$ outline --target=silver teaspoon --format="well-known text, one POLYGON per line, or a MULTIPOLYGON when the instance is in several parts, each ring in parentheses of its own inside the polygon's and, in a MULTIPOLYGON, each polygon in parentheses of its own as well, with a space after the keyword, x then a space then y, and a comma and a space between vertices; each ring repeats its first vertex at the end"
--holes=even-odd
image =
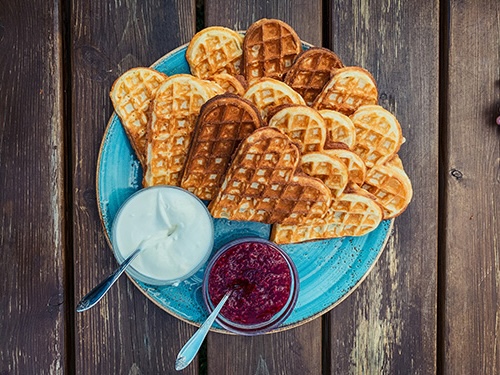
POLYGON ((206 320, 201 326, 186 343, 180 351, 177 357, 175 364, 175 369, 178 371, 183 369, 187 367, 192 361, 195 357, 199 350, 209 330, 213 324, 216 318, 232 293, 235 289, 230 289, 224 296, 206 320))
POLYGON ((167 230, 166 233, 163 231, 146 239, 144 239, 129 257, 125 259, 123 263, 111 274, 95 287, 86 295, 81 300, 78 304, 76 310, 78 312, 86 311, 96 305, 103 297, 131 263, 143 250, 147 249, 149 244, 160 239, 169 237, 174 233, 178 226, 174 225, 167 230))

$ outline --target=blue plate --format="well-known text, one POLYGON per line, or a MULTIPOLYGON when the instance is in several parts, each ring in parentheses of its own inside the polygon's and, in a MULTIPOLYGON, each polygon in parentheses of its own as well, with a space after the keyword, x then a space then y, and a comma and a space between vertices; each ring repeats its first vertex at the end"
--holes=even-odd
MULTIPOLYGON (((393 220, 386 220, 381 223, 378 228, 364 236, 325 240, 282 246, 291 257, 297 266, 300 282, 299 298, 295 310, 277 331, 288 329, 307 322, 329 311, 349 295, 365 278, 380 255, 390 234, 393 220)), ((113 219, 122 203, 142 186, 142 168, 131 147, 117 115, 113 113, 104 135, 100 150, 97 168, 97 195, 99 211, 109 244, 113 219)), ((179 319, 198 326, 209 316, 204 305, 201 290, 204 267, 197 274, 177 286, 151 286, 130 278, 141 291, 152 301, 161 308, 179 319)), ((226 242, 245 236, 256 236, 268 239, 271 226, 252 222, 235 222, 222 219, 215 219, 215 240, 213 254, 226 242)), ((151 67, 170 75, 190 72, 185 56, 186 44, 169 53, 151 67)), ((227 333, 221 326, 213 326, 215 331, 227 333)), ((304 43, 304 49, 311 47, 304 43)))

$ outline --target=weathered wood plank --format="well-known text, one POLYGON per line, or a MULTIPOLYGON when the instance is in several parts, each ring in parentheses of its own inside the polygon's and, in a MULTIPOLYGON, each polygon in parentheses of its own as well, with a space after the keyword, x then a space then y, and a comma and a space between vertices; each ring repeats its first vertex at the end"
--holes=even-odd
POLYGON ((208 374, 238 374, 242 373, 262 375, 271 374, 321 374, 322 366, 321 318, 293 329, 268 335, 249 337, 237 336, 214 333, 210 333, 207 339, 208 346, 207 362, 208 374))
POLYGON ((65 247, 64 222, 64 137, 62 75, 62 64, 60 3, 56 1, 1 1, 0 2, 0 129, 0 250, 0 272, 2 276, 0 283, 0 374, 61 374, 65 372, 67 356, 65 345, 65 275, 64 252, 65 247))
POLYGON ((438 158, 439 6, 438 1, 431 2, 384 0, 369 2, 363 1, 346 2, 332 1, 330 46, 343 60, 345 64, 362 66, 372 72, 378 84, 380 104, 395 114, 401 124, 406 141, 399 153, 414 186, 414 199, 407 211, 395 221, 394 233, 377 264, 362 285, 348 298, 329 314, 331 335, 330 372, 334 374, 362 373, 373 374, 430 374, 436 371, 437 254, 438 158))
MULTIPOLYGON (((147 66, 169 51, 190 39, 195 32, 194 1, 171 0, 167 1, 154 0, 146 1, 103 1, 93 2, 75 0, 71 2, 72 80, 72 139, 74 150, 72 165, 72 176, 74 203, 73 215, 74 257, 75 298, 81 297, 115 268, 116 263, 107 245, 99 218, 96 200, 95 177, 98 153, 102 136, 112 110, 108 94, 114 80, 127 69, 136 66, 147 66)), ((146 298, 127 278, 123 277, 97 307, 76 316, 76 373, 87 374, 140 374, 173 373, 176 354, 195 329, 162 311, 146 298)), ((197 373, 196 362, 183 373, 197 373)))
POLYGON ((495 0, 479 2, 471 1, 449 2, 449 40, 448 89, 446 93, 447 110, 443 125, 444 130, 443 169, 442 176, 444 188, 444 263, 447 269, 444 277, 443 334, 444 346, 442 362, 443 373, 496 374, 500 373, 500 291, 500 129, 494 122, 500 111, 500 57, 499 53, 500 27, 500 3, 495 0))
MULTIPOLYGON (((259 374, 319 374, 322 370, 322 326, 321 319, 317 319, 307 324, 287 331, 256 337, 239 337, 220 334, 211 334, 208 338, 208 374, 234 374, 238 373, 259 374)), ((278 18, 290 24, 297 32, 301 39, 317 45, 321 45, 322 39, 322 8, 321 1, 300 2, 296 1, 272 1, 256 3, 225 1, 205 1, 205 16, 206 26, 220 25, 239 30, 247 29, 250 24, 261 18, 278 18)))

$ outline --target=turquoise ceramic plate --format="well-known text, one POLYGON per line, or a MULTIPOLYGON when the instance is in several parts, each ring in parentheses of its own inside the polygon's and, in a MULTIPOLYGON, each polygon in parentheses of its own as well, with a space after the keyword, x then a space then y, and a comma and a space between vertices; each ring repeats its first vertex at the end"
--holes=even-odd
MULTIPOLYGON (((294 311, 278 330, 282 330, 294 327, 309 321, 330 310, 349 295, 362 281, 369 272, 380 255, 390 234, 392 221, 382 221, 377 229, 362 237, 351 237, 283 246, 297 266, 300 280, 300 289, 298 301, 294 311)), ((127 198, 141 187, 142 169, 130 145, 117 116, 113 114, 105 132, 100 151, 97 169, 97 196, 100 215, 109 242, 112 222, 120 206, 127 198)), ((200 325, 208 315, 204 307, 201 290, 204 267, 197 274, 177 286, 165 286, 159 287, 147 285, 131 278, 136 285, 147 297, 164 310, 180 319, 195 325, 200 325)), ((216 219, 214 253, 227 242, 240 237, 247 236, 269 237, 270 226, 262 224, 246 222, 234 222, 216 219)), ((185 57, 186 44, 173 51, 155 63, 152 67, 169 75, 184 73, 190 73, 185 57)), ((227 332, 217 325, 214 329, 220 332, 227 332)), ((303 48, 309 48, 305 43, 303 48)))

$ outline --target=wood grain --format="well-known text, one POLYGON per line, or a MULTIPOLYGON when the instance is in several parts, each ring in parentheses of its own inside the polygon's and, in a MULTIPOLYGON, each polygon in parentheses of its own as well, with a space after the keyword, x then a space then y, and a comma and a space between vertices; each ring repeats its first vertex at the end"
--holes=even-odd
POLYGON ((64 130, 62 98, 62 65, 60 6, 59 2, 31 1, 0 1, 0 76, 0 253, 0 280, 0 374, 64 374, 68 351, 65 345, 65 272, 64 261, 65 237, 63 232, 65 219, 63 203, 64 193, 64 130), (37 10, 36 16, 33 11, 34 6, 37 10))
POLYGON ((443 142, 443 190, 444 209, 443 228, 444 232, 443 251, 445 267, 444 279, 443 330, 443 373, 496 374, 500 373, 500 293, 500 127, 495 124, 495 119, 500 113, 500 58, 498 42, 500 38, 500 3, 494 0, 477 2, 473 1, 450 2, 447 28, 449 37, 448 69, 446 98, 447 109, 443 124, 445 131, 443 142))
POLYGON ((394 113, 401 124, 406 141, 399 152, 405 167, 413 183, 414 194, 412 202, 406 212, 395 220, 394 233, 377 264, 363 284, 347 299, 329 314, 331 348, 329 369, 332 374, 430 374, 436 372, 437 308, 437 293, 438 155, 439 7, 437 2, 375 1, 355 1, 349 4, 333 0, 331 13, 330 46, 343 60, 346 65, 358 65, 367 69, 375 76, 379 91, 379 104, 394 113))
MULTIPOLYGON (((209 335, 207 340, 208 374, 236 374, 242 373, 263 375, 268 374, 319 374, 322 370, 322 324, 321 319, 317 319, 307 324, 281 333, 256 337, 240 337, 217 334, 209 335)), ((250 24, 261 18, 278 18, 290 24, 302 39, 317 45, 321 45, 322 38, 321 7, 321 1, 312 1, 298 5, 295 1, 271 1, 256 3, 225 1, 205 1, 206 26, 215 25, 220 25, 239 30, 247 29, 250 24)))
MULTIPOLYGON (((98 151, 107 122, 112 113, 109 91, 114 80, 127 69, 137 66, 148 66, 160 57, 191 38, 195 31, 194 2, 177 0, 161 1, 137 1, 133 0, 88 2, 84 0, 73 0, 71 4, 72 86, 72 134, 73 154, 72 158, 74 270, 75 298, 79 299, 117 266, 106 241, 99 218, 96 200, 95 179, 98 151)), ((176 354, 195 329, 191 326, 169 315, 149 301, 127 278, 123 276, 102 301, 92 309, 76 316, 75 372, 81 374, 140 374, 173 373, 176 354)), ((182 373, 197 374, 197 362, 182 373)))
POLYGON ((254 375, 283 374, 321 374, 321 353, 322 349, 321 336, 321 318, 316 320, 293 329, 277 333, 252 337, 248 337, 211 333, 207 338, 208 347, 207 364, 208 374, 250 374, 254 375))

